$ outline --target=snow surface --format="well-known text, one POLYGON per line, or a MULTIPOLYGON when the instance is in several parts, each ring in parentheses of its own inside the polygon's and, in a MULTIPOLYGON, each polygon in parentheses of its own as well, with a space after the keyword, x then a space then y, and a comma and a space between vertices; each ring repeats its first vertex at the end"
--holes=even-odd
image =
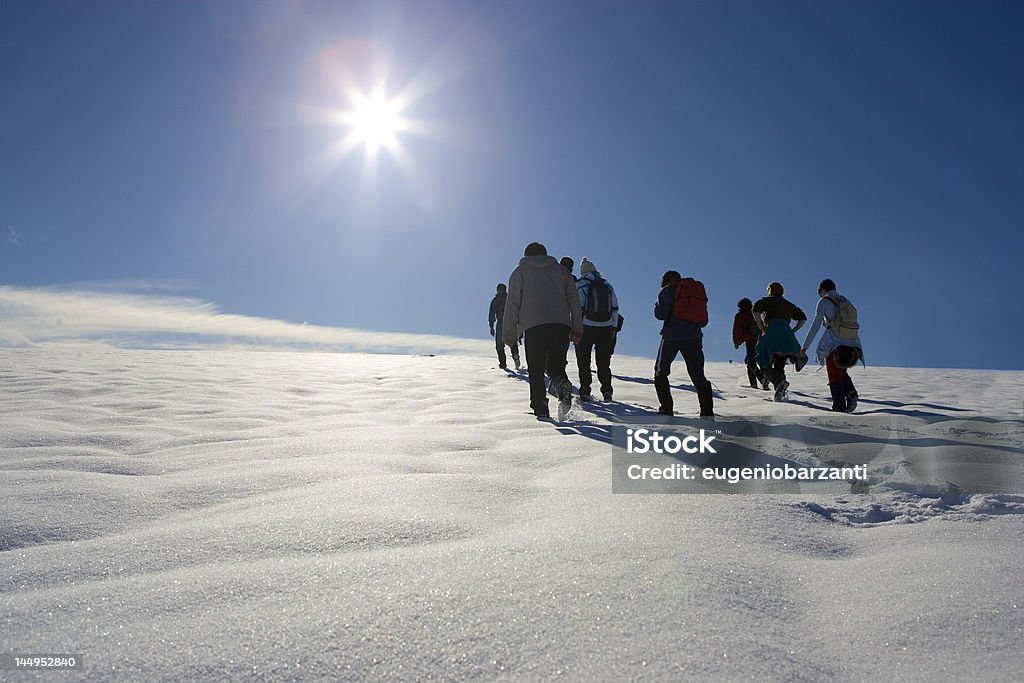
MULTIPOLYGON (((1024 678, 1023 493, 919 495, 900 485, 899 466, 880 469, 869 495, 612 495, 608 431, 617 421, 655 408, 651 359, 614 358, 616 403, 575 407, 565 423, 537 422, 529 413, 525 378, 497 370, 491 356, 428 356, 224 351, 135 351, 87 346, 0 350, 0 593, 0 653, 83 654, 84 670, 57 675, 63 680, 422 680, 475 678, 601 680, 1011 680, 1024 678)), ((905 449, 950 449, 980 442, 1020 454, 1022 372, 858 368, 854 375, 863 398, 858 416, 829 414, 824 372, 793 375, 793 403, 777 404, 741 385, 742 365, 708 365, 722 416, 812 418, 842 438, 802 446, 852 460, 893 436, 882 417, 899 417, 905 449)), ((677 412, 697 411, 680 361, 673 376, 677 412)), ((4 672, 4 680, 31 680, 55 675, 4 672)))

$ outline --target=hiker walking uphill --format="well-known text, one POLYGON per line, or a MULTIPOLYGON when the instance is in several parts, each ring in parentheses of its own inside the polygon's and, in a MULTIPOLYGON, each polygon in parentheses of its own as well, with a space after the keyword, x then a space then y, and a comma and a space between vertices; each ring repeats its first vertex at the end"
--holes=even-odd
POLYGON ((817 362, 826 366, 829 387, 833 403, 832 410, 839 412, 853 412, 857 406, 858 394, 847 370, 863 359, 863 355, 856 310, 846 297, 837 294, 835 282, 826 278, 819 283, 818 290, 819 300, 816 307, 814 317, 801 349, 803 355, 813 341, 822 323, 825 322, 825 330, 815 352, 817 362))
POLYGON ((613 396, 612 379, 610 364, 618 322, 618 301, 614 289, 600 274, 593 263, 584 257, 580 266, 581 276, 576 282, 580 306, 583 312, 583 336, 576 344, 576 355, 579 373, 579 396, 581 401, 589 401, 591 397, 592 374, 590 365, 592 349, 596 360, 597 374, 603 400, 611 401, 613 396))
POLYGON ((571 405, 572 386, 566 375, 566 357, 570 340, 578 342, 582 335, 582 314, 576 288, 568 271, 549 255, 542 244, 534 242, 526 247, 523 257, 509 279, 508 295, 503 322, 503 339, 510 345, 517 339, 521 331, 525 331, 525 350, 529 376, 531 410, 540 418, 549 416, 548 404, 545 394, 545 372, 550 378, 550 389, 564 406, 571 405))
POLYGON ((655 318, 664 322, 660 333, 662 337, 655 366, 655 386, 660 403, 658 414, 674 415, 669 379, 672 364, 677 354, 681 354, 698 398, 701 417, 710 419, 714 418, 712 387, 704 373, 705 362, 702 345, 703 329, 708 323, 706 292, 702 283, 691 278, 683 279, 677 271, 671 270, 662 274, 661 287, 654 311, 655 318))
POLYGON ((560 264, 565 267, 575 283, 578 279, 573 273, 574 263, 573 259, 567 256, 560 259, 560 264))
POLYGON ((745 363, 749 382, 751 387, 757 389, 760 383, 764 382, 763 388, 767 389, 767 384, 764 380, 764 376, 756 361, 756 344, 760 336, 760 329, 754 317, 752 310, 753 304, 749 298, 743 298, 737 302, 738 311, 734 319, 733 330, 732 334, 733 338, 734 348, 739 349, 741 345, 745 345, 745 363))
POLYGON ((757 363, 775 390, 774 401, 785 401, 788 397, 789 383, 786 379, 785 366, 788 361, 793 361, 797 371, 801 370, 807 358, 800 353, 801 347, 795 336, 795 332, 800 329, 806 320, 806 316, 801 309, 783 297, 784 289, 781 283, 772 281, 767 288, 768 296, 763 297, 753 304, 752 312, 762 332, 761 337, 756 346, 757 363), (796 325, 790 329, 790 321, 796 321, 796 325))
MULTIPOLYGON (((500 369, 507 369, 505 349, 505 344, 503 340, 503 324, 504 313, 507 297, 507 289, 505 284, 499 283, 496 288, 496 295, 492 298, 488 316, 488 320, 491 336, 495 338, 495 344, 500 369)), ((518 345, 516 340, 510 346, 513 361, 517 370, 521 368, 518 345)))

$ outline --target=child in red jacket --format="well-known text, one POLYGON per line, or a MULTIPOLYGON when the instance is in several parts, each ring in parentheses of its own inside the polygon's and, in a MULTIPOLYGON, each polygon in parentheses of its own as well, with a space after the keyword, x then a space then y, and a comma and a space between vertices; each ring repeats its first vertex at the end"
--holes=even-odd
POLYGON ((745 363, 751 388, 759 388, 759 381, 762 388, 767 389, 763 374, 756 361, 756 344, 761 333, 752 313, 753 304, 749 298, 742 298, 737 305, 739 309, 734 319, 733 330, 733 342, 736 349, 742 344, 746 345, 745 363))

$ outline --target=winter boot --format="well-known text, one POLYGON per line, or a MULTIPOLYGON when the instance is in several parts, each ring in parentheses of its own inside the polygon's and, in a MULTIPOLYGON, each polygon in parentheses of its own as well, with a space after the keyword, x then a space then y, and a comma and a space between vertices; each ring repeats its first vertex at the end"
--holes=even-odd
POLYGON ((592 399, 591 391, 591 387, 580 387, 579 392, 579 400, 582 402, 588 402, 592 399))
POLYGON ((611 402, 613 399, 613 391, 611 387, 602 387, 601 391, 603 400, 606 402, 611 402))
POLYGON ((855 411, 858 401, 858 394, 848 373, 844 373, 842 386, 845 394, 846 404, 846 412, 851 413, 855 411))
POLYGON ((660 404, 658 413, 664 415, 673 415, 673 400, 671 394, 669 381, 667 376, 656 376, 654 381, 655 387, 660 404))
POLYGON ((829 387, 832 399, 832 410, 836 412, 847 412, 848 408, 847 401, 847 396, 844 387, 844 383, 840 381, 829 382, 829 387))
POLYGON ((714 412, 713 407, 713 388, 711 382, 705 379, 697 389, 698 400, 700 409, 700 414, 702 418, 713 416, 714 412))
POLYGON ((569 406, 572 402, 572 385, 570 381, 567 377, 562 377, 559 381, 558 391, 557 396, 562 406, 569 406))
POLYGON ((788 390, 790 383, 783 379, 776 388, 773 399, 776 402, 783 402, 788 400, 788 390))
POLYGON ((547 399, 540 404, 531 404, 532 409, 534 414, 538 419, 551 417, 550 416, 547 399))

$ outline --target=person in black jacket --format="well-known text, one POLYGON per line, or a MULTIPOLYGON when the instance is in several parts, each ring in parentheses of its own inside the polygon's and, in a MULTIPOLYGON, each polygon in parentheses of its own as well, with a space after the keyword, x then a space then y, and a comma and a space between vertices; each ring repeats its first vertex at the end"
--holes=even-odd
POLYGON ((661 332, 662 340, 659 347, 655 369, 654 383, 660 403, 658 414, 674 415, 669 379, 672 364, 677 354, 682 354, 689 376, 697 394, 701 418, 714 419, 712 387, 704 372, 705 360, 702 345, 702 328, 708 324, 706 320, 701 323, 678 319, 673 316, 673 311, 677 289, 682 277, 677 271, 671 270, 664 273, 661 282, 662 287, 654 311, 656 319, 664 321, 661 332))
POLYGON ((752 313, 753 302, 748 298, 741 298, 737 304, 738 311, 735 315, 732 334, 733 338, 734 348, 739 349, 742 344, 746 346, 745 362, 750 386, 755 389, 760 388, 767 390, 768 383, 756 361, 756 344, 760 336, 760 329, 752 313))
MULTIPOLYGON (((502 338, 502 325, 507 297, 507 289, 505 284, 499 283, 496 288, 496 294, 491 301, 488 318, 491 337, 495 337, 495 343, 500 369, 507 369, 504 345, 502 338)), ((512 359, 517 370, 521 369, 518 342, 513 342, 510 346, 512 359)))
POLYGON ((756 345, 756 358, 764 376, 775 389, 774 401, 787 401, 789 384, 786 378, 785 369, 787 362, 792 362, 798 373, 807 361, 806 356, 801 354, 801 347, 795 336, 795 332, 799 330, 806 321, 806 315, 799 307, 783 297, 784 289, 781 283, 774 281, 767 286, 768 296, 760 298, 752 307, 752 313, 761 330, 761 335, 756 345), (796 322, 795 326, 790 327, 790 322, 796 322))
POLYGON ((578 278, 573 274, 574 265, 574 261, 571 257, 565 256, 560 259, 560 264, 565 267, 569 274, 572 278, 573 282, 577 282, 578 278))

